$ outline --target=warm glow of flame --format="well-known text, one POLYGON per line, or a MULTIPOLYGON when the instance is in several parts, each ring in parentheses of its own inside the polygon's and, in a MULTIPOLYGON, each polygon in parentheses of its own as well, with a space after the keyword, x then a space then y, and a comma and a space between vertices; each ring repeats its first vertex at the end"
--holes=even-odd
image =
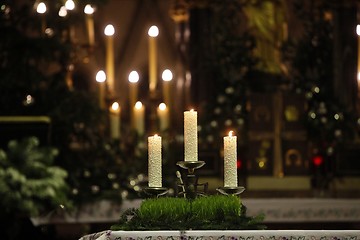
POLYGON ((100 70, 96 75, 96 81, 100 83, 105 82, 106 78, 106 75, 104 71, 102 70, 100 70))
POLYGON ((58 15, 61 17, 66 17, 67 15, 67 10, 65 6, 62 6, 59 10, 58 15))
POLYGON ((233 131, 229 131, 229 136, 232 137, 233 135, 233 131))
POLYGON ((104 33, 106 36, 110 36, 114 35, 115 31, 114 26, 110 24, 109 24, 105 27, 104 32, 104 33))
POLYGON ((111 109, 116 112, 117 111, 120 109, 120 106, 118 102, 114 102, 113 104, 112 102, 111 109))
POLYGON ((139 101, 137 101, 135 105, 136 110, 137 109, 141 109, 143 106, 143 104, 139 101))
POLYGON ((37 6, 37 10, 36 8, 37 13, 42 14, 44 14, 46 12, 47 8, 44 2, 40 2, 37 6))
POLYGON ((163 111, 166 110, 167 107, 165 103, 160 103, 159 105, 159 109, 163 111))
POLYGON ((154 134, 154 137, 158 137, 158 134, 154 134))
POLYGON ((95 12, 95 8, 94 8, 89 4, 87 4, 84 9, 84 13, 90 15, 94 13, 95 12))
POLYGON ((165 69, 162 74, 162 79, 165 81, 171 81, 173 79, 173 75, 171 71, 169 69, 165 69))
POLYGON ((131 71, 128 78, 129 82, 133 83, 137 83, 139 80, 139 75, 137 71, 131 71))
POLYGON ((154 25, 150 27, 148 31, 148 35, 151 37, 157 37, 159 34, 159 30, 157 26, 154 25))
POLYGON ((357 75, 357 79, 360 83, 360 72, 359 71, 357 75))
POLYGON ((360 27, 359 23, 356 27, 356 32, 359 37, 360 35, 360 27))
POLYGON ((74 10, 75 6, 75 4, 73 0, 68 0, 65 2, 65 6, 67 10, 74 10))

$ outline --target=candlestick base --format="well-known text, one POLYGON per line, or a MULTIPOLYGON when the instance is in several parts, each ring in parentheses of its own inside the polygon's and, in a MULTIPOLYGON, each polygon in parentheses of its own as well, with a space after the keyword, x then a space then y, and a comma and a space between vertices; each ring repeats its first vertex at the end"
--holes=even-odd
POLYGON ((168 193, 168 189, 163 187, 145 187, 143 190, 145 194, 151 197, 157 198, 161 196, 166 195, 168 193))
POLYGON ((187 169, 189 173, 194 173, 194 170, 200 168, 204 165, 205 165, 205 162, 203 161, 180 161, 176 163, 178 164, 177 165, 184 169, 187 169))
POLYGON ((240 186, 238 187, 220 187, 216 189, 219 192, 224 195, 240 195, 245 189, 245 187, 240 186))

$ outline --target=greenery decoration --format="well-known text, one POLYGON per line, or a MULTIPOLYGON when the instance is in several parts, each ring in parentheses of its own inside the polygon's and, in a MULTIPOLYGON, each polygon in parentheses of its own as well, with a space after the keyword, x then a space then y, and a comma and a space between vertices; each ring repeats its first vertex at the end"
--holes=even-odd
POLYGON ((130 209, 123 213, 118 223, 111 227, 112 230, 191 230, 208 230, 213 229, 224 230, 247 229, 265 229, 266 227, 262 224, 263 216, 250 217, 246 216, 246 208, 241 202, 239 198, 235 196, 211 195, 190 200, 183 198, 166 197, 162 198, 147 199, 142 202, 141 206, 137 209, 130 209))
POLYGON ((59 205, 70 207, 71 203, 66 194, 69 189, 65 180, 67 176, 67 171, 57 166, 53 165, 55 157, 59 154, 56 148, 50 147, 41 147, 37 137, 31 137, 20 141, 13 140, 8 143, 8 151, 0 150, 0 203, 1 207, 0 212, 5 215, 12 214, 16 214, 28 216, 34 216, 59 207, 59 205))

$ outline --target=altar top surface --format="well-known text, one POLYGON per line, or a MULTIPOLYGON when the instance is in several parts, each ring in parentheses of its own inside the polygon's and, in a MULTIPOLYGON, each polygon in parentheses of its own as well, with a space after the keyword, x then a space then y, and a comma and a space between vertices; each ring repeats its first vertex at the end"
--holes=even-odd
POLYGON ((79 240, 118 240, 122 239, 131 240, 158 240, 162 239, 171 240, 356 240, 360 239, 360 230, 227 230, 225 231, 209 230, 173 231, 112 231, 109 230, 84 236, 79 240))

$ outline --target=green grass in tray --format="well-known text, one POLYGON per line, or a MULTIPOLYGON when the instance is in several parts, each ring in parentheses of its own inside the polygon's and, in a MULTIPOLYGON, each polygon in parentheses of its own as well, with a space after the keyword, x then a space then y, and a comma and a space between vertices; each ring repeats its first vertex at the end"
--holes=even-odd
POLYGON ((118 223, 112 226, 111 230, 178 230, 201 229, 216 229, 220 230, 233 229, 262 229, 265 227, 259 223, 262 221, 262 216, 254 218, 246 216, 246 209, 241 203, 240 199, 235 196, 213 195, 212 196, 200 197, 193 200, 189 200, 184 198, 179 198, 169 197, 144 200, 139 209, 130 209, 122 215, 118 223))

